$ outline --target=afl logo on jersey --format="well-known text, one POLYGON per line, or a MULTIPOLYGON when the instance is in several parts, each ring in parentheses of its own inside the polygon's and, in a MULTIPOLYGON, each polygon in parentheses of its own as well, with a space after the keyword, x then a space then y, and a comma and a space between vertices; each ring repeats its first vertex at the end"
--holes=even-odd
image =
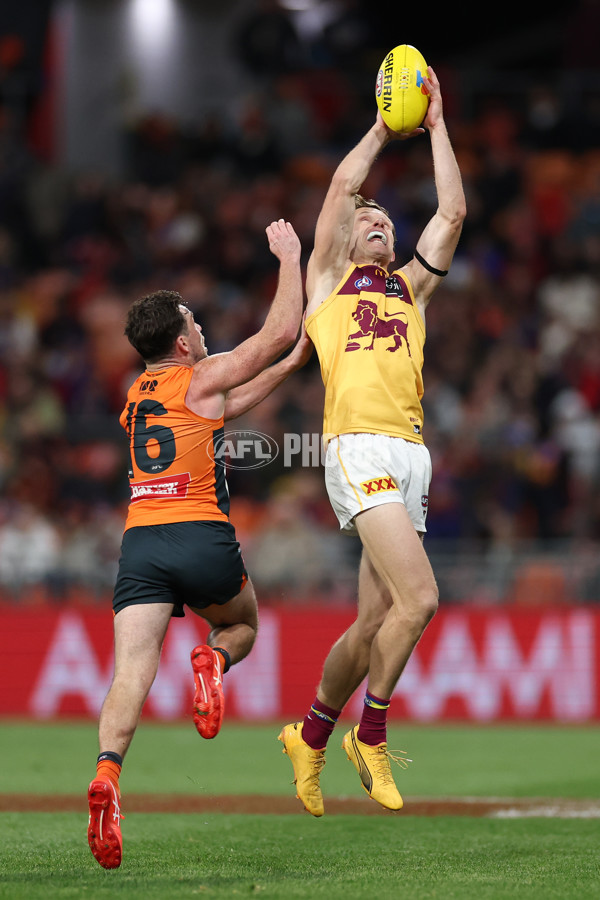
POLYGON ((372 280, 365 275, 362 276, 362 277, 355 281, 355 287, 360 290, 361 289, 372 285, 372 280))

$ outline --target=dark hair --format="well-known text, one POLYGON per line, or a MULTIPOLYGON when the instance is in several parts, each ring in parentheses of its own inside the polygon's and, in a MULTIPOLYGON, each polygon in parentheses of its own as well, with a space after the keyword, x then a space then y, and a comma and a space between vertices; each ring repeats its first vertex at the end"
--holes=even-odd
POLYGON ((374 200, 365 198, 358 193, 354 195, 355 205, 355 209, 366 208, 372 208, 377 209, 384 213, 390 221, 392 225, 392 232, 395 242, 396 238, 396 232, 394 224, 389 212, 382 206, 374 200))
POLYGON ((177 291, 160 290, 136 300, 129 309, 124 332, 131 344, 141 356, 145 362, 154 363, 169 355, 178 336, 187 331, 186 320, 179 306, 185 302, 177 291))

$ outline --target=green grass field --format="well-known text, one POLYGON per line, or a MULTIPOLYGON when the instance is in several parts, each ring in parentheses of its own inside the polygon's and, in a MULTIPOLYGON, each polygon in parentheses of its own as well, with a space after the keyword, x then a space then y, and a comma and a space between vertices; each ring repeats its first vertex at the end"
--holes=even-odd
MULTIPOLYGON (((390 729, 389 749, 405 749, 415 762, 397 778, 407 806, 401 814, 385 816, 338 815, 314 819, 298 808, 298 815, 155 814, 130 813, 123 824, 124 860, 120 870, 105 872, 94 861, 86 844, 86 786, 94 772, 97 751, 95 727, 89 723, 39 724, 5 721, 1 723, 2 766, 0 772, 0 793, 71 794, 82 797, 82 813, 1 813, 0 892, 1 898, 154 898, 260 896, 267 898, 422 898, 597 898, 600 894, 600 819, 426 817, 410 816, 410 797, 468 796, 600 798, 599 728, 410 726, 390 729)), ((215 742, 201 742, 191 723, 168 726, 142 723, 126 760, 122 780, 124 810, 127 814, 127 793, 292 795, 291 767, 276 739, 279 725, 247 727, 227 724, 215 742)), ((339 747, 343 731, 332 739, 321 784, 326 797, 363 795, 356 775, 339 747)))
MULTIPOLYGON (((512 726, 407 726, 388 729, 389 750, 404 749, 413 760, 407 771, 397 770, 402 793, 407 796, 445 796, 450 795, 600 798, 600 727, 512 726)), ((172 725, 141 723, 129 752, 120 781, 124 792, 285 795, 290 789, 291 767, 276 738, 282 723, 254 726, 227 724, 213 742, 200 740, 191 722, 172 725)), ((97 735, 94 723, 45 724, 4 721, 1 725, 3 758, 7 763, 0 768, 0 793, 10 792, 82 794, 95 771, 97 735), (65 773, 59 781, 55 773, 65 773)), ((335 796, 356 793, 356 775, 340 748, 342 735, 350 723, 340 723, 329 744, 327 765, 322 776, 323 793, 335 796)))

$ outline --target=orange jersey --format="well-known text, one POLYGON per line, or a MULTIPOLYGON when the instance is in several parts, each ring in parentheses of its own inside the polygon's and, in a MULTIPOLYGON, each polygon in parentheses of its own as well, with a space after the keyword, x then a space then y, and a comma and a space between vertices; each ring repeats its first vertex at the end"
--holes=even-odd
POLYGON ((128 391, 126 406, 119 420, 129 436, 131 497, 125 529, 140 525, 151 525, 202 520, 229 521, 229 497, 224 467, 215 461, 214 444, 223 434, 224 419, 206 419, 192 412, 184 402, 193 372, 192 367, 170 366, 156 372, 146 372, 137 379, 128 391))

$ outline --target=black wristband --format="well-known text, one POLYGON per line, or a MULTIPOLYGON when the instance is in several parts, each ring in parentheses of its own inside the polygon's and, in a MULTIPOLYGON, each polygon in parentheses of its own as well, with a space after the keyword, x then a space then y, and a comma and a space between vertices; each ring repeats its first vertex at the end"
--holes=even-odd
POLYGON ((415 247, 414 256, 423 267, 433 274, 437 276, 444 277, 447 275, 449 270, 441 270, 434 267, 429 264, 423 257, 415 247))

